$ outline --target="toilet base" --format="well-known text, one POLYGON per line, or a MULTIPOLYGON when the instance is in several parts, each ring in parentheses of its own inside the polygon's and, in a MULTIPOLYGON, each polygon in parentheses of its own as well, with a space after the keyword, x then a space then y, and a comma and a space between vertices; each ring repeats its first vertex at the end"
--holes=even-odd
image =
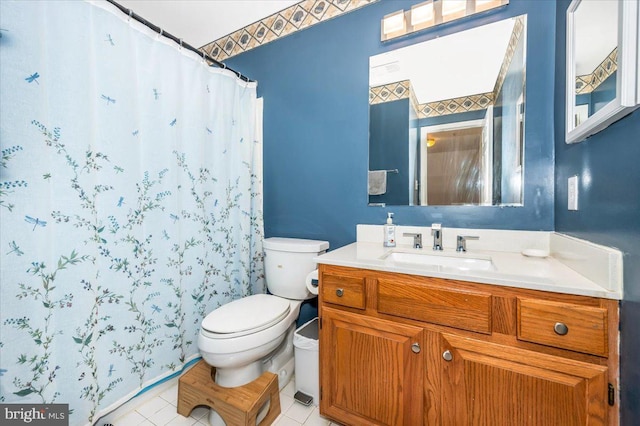
POLYGON ((203 361, 200 361, 179 379, 177 412, 185 417, 189 416, 194 407, 201 405, 205 405, 215 410, 228 425, 248 426, 263 425, 270 425, 280 413, 280 401, 277 375, 269 372, 265 372, 255 380, 242 386, 231 388, 225 388, 220 386, 213 381, 212 368, 203 361), (269 403, 265 417, 257 424, 257 419, 263 408, 269 403))
POLYGON ((288 384, 294 373, 294 351, 293 338, 296 328, 294 322, 289 329, 282 343, 270 356, 263 360, 262 371, 268 371, 278 375, 280 391, 288 384))
POLYGON ((238 368, 217 368, 215 374, 215 383, 222 387, 231 388, 244 385, 258 378, 264 371, 261 360, 252 363, 238 368))

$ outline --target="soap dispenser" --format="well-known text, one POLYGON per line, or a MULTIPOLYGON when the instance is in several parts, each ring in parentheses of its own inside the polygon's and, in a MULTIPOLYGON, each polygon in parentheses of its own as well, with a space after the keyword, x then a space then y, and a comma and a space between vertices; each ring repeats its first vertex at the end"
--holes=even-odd
POLYGON ((396 247, 396 225, 392 222, 393 213, 387 213, 388 217, 385 225, 384 226, 384 247, 396 247))

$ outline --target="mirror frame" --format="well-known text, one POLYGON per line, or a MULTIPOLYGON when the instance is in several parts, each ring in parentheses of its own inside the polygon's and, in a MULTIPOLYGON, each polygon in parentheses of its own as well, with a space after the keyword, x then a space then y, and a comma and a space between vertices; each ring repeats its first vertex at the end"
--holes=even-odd
POLYGON ((640 56, 638 52, 639 24, 640 18, 639 1, 618 0, 618 66, 617 71, 619 77, 616 82, 616 98, 575 127, 574 123, 576 110, 575 99, 576 74, 575 69, 575 12, 583 0, 573 0, 567 9, 566 18, 566 99, 565 141, 567 144, 581 142, 591 135, 595 134, 631 112, 640 106, 640 56))

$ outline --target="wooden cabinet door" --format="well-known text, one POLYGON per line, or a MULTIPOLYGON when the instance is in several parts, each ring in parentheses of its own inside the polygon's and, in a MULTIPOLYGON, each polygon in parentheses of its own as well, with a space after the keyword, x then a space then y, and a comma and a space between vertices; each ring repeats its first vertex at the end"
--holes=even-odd
POLYGON ((422 328, 399 324, 379 319, 322 307, 322 327, 320 335, 320 367, 321 387, 320 412, 347 425, 421 425, 423 416, 423 397, 424 333, 422 328))
POLYGON ((607 425, 607 371, 606 367, 510 347, 443 333, 441 340, 442 385, 441 406, 442 425, 504 426, 521 425, 541 426, 607 425))

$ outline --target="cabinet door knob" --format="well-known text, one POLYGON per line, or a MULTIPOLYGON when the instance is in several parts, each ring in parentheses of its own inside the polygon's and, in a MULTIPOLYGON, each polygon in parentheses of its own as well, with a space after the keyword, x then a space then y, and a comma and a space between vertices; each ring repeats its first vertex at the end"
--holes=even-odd
POLYGON ((421 352, 421 348, 418 342, 412 344, 411 349, 416 354, 421 352))
POLYGON ((453 359, 453 355, 452 354, 449 350, 445 350, 442 355, 443 359, 446 361, 450 361, 453 359))
POLYGON ((559 335, 566 335, 568 332, 569 331, 567 325, 561 322, 557 322, 554 326, 554 331, 559 335))
POLYGON ((336 294, 338 297, 342 297, 344 293, 344 290, 342 288, 338 288, 337 290, 336 288, 336 294))

